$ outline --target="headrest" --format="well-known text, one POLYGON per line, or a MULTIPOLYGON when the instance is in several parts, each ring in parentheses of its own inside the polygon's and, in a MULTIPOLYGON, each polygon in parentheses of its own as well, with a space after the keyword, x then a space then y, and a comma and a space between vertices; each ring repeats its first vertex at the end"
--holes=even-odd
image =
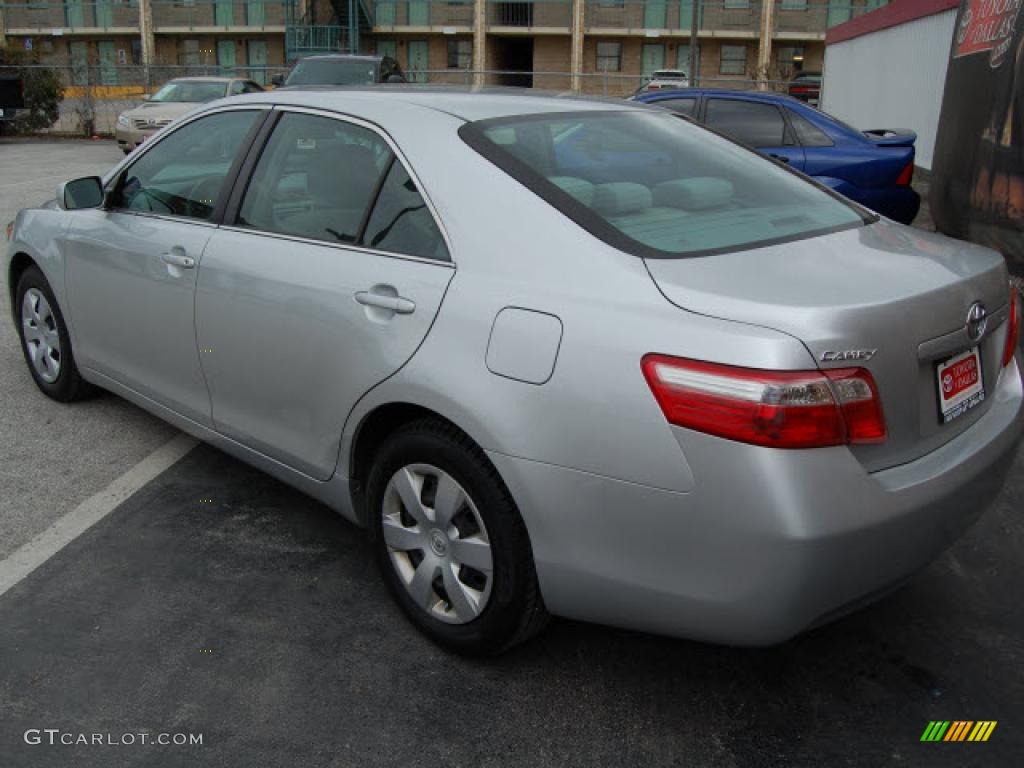
POLYGON ((596 185, 594 189, 593 201, 591 207, 599 213, 605 216, 616 216, 646 210, 652 207, 652 195, 650 190, 642 184, 627 182, 612 182, 596 185))
POLYGON ((681 179, 660 183, 654 189, 654 200, 657 205, 693 211, 720 207, 731 201, 734 195, 733 184, 728 180, 716 177, 695 177, 688 179, 681 179))
POLYGON ((581 178, 568 176, 553 176, 548 178, 549 181, 584 205, 591 206, 594 196, 594 184, 581 178))

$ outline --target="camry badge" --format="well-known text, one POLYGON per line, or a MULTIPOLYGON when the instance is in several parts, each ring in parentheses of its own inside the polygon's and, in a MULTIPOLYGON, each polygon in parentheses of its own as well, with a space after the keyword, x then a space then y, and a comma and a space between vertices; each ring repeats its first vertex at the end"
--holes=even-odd
POLYGON ((973 341, 978 341, 984 334, 987 327, 988 317, 986 308, 982 302, 976 301, 970 308, 967 315, 966 328, 969 338, 973 341))
POLYGON ((828 350, 823 352, 820 359, 825 362, 829 362, 851 360, 867 361, 873 358, 879 350, 876 347, 871 349, 856 349, 836 351, 828 350))

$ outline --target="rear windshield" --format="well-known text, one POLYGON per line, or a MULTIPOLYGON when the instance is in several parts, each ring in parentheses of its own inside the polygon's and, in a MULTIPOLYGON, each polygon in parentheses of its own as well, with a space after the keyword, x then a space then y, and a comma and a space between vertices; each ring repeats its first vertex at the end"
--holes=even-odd
POLYGON ((298 62, 288 76, 285 85, 352 85, 371 84, 376 81, 376 70, 377 64, 376 60, 360 59, 306 59, 298 62))
POLYGON ((472 147, 593 234, 616 247, 643 257, 672 257, 705 255, 800 239, 862 225, 871 218, 839 198, 751 151, 670 114, 595 111, 582 113, 550 113, 467 123, 460 130, 460 135, 472 147))

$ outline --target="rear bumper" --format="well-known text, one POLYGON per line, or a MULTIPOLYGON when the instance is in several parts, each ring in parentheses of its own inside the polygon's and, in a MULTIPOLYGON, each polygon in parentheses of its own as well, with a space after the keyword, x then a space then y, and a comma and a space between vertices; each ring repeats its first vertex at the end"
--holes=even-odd
POLYGON ((909 187, 894 187, 874 189, 864 189, 858 188, 855 192, 842 190, 846 194, 861 204, 899 223, 908 224, 912 223, 919 211, 921 203, 919 194, 913 189, 909 187))
POLYGON ((845 447, 806 451, 783 451, 747 446, 683 430, 675 430, 697 483, 691 493, 671 492, 499 454, 490 454, 518 503, 530 533, 542 592, 548 608, 556 615, 666 634, 738 645, 764 645, 779 642, 895 586, 934 559, 984 511, 1002 487, 1024 427, 1024 398, 1018 360, 1003 373, 986 416, 952 441, 913 463, 868 475, 845 447))

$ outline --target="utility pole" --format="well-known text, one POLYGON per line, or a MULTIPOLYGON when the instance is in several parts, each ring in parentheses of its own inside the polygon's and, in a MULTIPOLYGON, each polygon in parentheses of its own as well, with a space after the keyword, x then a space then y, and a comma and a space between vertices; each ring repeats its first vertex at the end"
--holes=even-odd
POLYGON ((486 24, 487 4, 486 0, 475 0, 474 8, 473 41, 473 85, 479 88, 486 84, 486 24))
POLYGON ((585 11, 584 0, 573 0, 572 11, 571 45, 570 68, 570 90, 575 93, 580 93, 582 88, 583 52, 583 37, 585 21, 584 16, 585 11))
POLYGON ((139 0, 139 25, 141 41, 141 54, 146 86, 150 86, 150 68, 155 62, 155 41, 151 0, 139 0))
POLYGON ((691 6, 690 37, 689 60, 689 82, 691 86, 696 86, 699 84, 698 61, 698 32, 700 17, 700 4, 703 0, 690 0, 691 6))
POLYGON ((768 90, 768 85, 774 24, 775 0, 762 0, 762 14, 758 56, 757 77, 757 89, 763 91, 768 90))

